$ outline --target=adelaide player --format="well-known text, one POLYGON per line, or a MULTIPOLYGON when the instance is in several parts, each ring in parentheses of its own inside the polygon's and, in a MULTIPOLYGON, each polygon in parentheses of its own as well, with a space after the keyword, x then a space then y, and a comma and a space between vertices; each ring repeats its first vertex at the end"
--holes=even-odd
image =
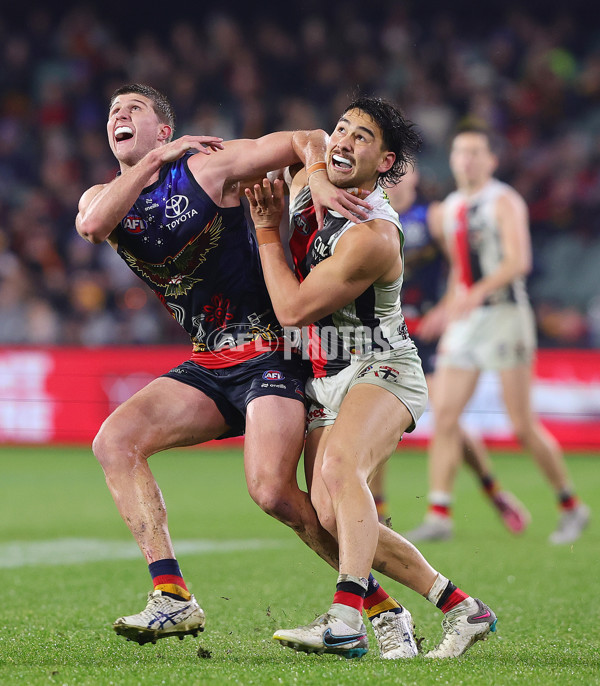
MULTIPOLYGON (((155 586, 144 611, 115 620, 115 632, 141 644, 169 636, 196 634, 204 628, 204 613, 188 589, 172 547, 164 499, 148 464, 149 456, 173 447, 192 445, 245 432, 244 461, 249 493, 266 512, 295 528, 299 535, 333 565, 337 564, 337 546, 319 524, 308 496, 297 487, 296 470, 305 434, 304 379, 300 364, 283 354, 282 330, 272 310, 261 272, 257 247, 240 204, 240 182, 261 178, 269 169, 299 162, 310 164, 324 155, 326 137, 323 131, 274 133, 255 140, 224 141, 214 137, 186 136, 173 140, 174 114, 167 97, 149 86, 134 83, 117 89, 111 98, 107 125, 108 141, 121 169, 113 181, 91 187, 81 198, 75 227, 81 236, 92 243, 108 242, 136 275, 146 282, 192 339, 192 357, 155 380, 118 407, 104 422, 92 445, 116 505, 146 559, 155 586)), ((310 186, 323 203, 350 218, 366 203, 330 183, 324 175, 312 178, 310 186)))

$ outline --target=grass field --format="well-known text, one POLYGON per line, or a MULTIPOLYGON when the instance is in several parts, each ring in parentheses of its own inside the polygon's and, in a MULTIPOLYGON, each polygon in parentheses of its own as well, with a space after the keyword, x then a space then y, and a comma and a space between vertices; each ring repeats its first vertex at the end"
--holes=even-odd
MULTIPOLYGON (((0 448, 0 583, 4 590, 0 610, 0 684, 340 684, 528 684, 533 685, 600 684, 600 623, 598 573, 600 530, 595 519, 583 538, 573 546, 551 547, 546 541, 557 520, 553 497, 530 461, 516 454, 495 454, 496 470, 504 485, 526 502, 534 519, 527 533, 518 540, 506 533, 467 473, 462 472, 456 489, 456 541, 421 546, 431 563, 469 593, 481 596, 499 616, 498 633, 457 660, 381 662, 371 635, 372 649, 364 659, 347 661, 337 657, 298 654, 271 641, 273 630, 308 622, 330 604, 336 576, 286 528, 262 513, 246 494, 239 451, 174 451, 153 459, 152 465, 167 501, 171 528, 186 580, 207 614, 207 628, 200 641, 203 657, 197 656, 198 639, 168 640, 141 647, 115 636, 110 625, 118 615, 139 612, 151 587, 147 568, 113 506, 100 469, 87 449, 13 448, 0 448)), ((394 528, 401 531, 416 525, 424 513, 426 486, 424 453, 406 450, 390 459, 388 490, 394 528)), ((384 578, 384 586, 409 607, 428 649, 441 638, 440 613, 421 597, 384 578)), ((600 511, 600 463, 596 457, 571 455, 567 462, 582 497, 591 505, 597 518, 600 511)))

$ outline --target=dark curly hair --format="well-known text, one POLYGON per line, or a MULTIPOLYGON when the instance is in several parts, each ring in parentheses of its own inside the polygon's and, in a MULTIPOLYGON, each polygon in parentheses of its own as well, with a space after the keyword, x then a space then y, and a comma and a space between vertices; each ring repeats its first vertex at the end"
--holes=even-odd
POLYGON ((167 124, 171 127, 171 138, 175 129, 175 114, 172 106, 169 100, 164 94, 152 87, 144 84, 128 84, 118 88, 111 96, 109 109, 111 109, 116 98, 120 95, 132 93, 144 96, 152 102, 154 110, 161 122, 167 124))
POLYGON ((396 185, 405 174, 409 165, 414 166, 417 154, 422 144, 422 139, 416 128, 414 123, 405 118, 401 110, 389 102, 379 97, 359 96, 352 101, 345 109, 343 114, 353 109, 358 109, 369 115, 381 130, 384 145, 387 150, 395 153, 396 158, 391 168, 379 176, 378 184, 384 187, 390 187, 396 185))

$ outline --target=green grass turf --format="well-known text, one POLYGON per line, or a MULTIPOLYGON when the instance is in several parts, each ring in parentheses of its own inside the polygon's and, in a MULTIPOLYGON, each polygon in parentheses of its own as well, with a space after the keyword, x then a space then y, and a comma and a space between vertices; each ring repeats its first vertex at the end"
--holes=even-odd
MULTIPOLYGON (((600 684, 598 586, 599 530, 595 521, 576 545, 556 548, 546 542, 558 518, 551 493, 532 463, 518 454, 494 454, 497 475, 529 506, 534 520, 523 538, 514 538, 504 530, 465 469, 461 473, 456 489, 455 541, 421 546, 431 563, 465 590, 484 599, 499 614, 498 633, 457 660, 386 662, 379 660, 373 638, 371 652, 361 660, 347 661, 337 657, 298 654, 271 641, 274 629, 306 623, 329 606, 336 574, 299 542, 291 531, 262 513, 246 494, 239 451, 174 451, 152 459, 152 465, 166 498, 174 542, 203 540, 219 544, 259 541, 263 549, 183 552, 179 556, 187 582, 207 613, 207 628, 200 641, 205 657, 197 656, 198 639, 168 640, 140 647, 114 635, 110 625, 117 616, 141 610, 151 583, 142 556, 78 561, 79 549, 88 551, 90 540, 120 549, 131 540, 115 509, 100 470, 87 448, 2 448, 0 454, 0 580, 3 591, 0 607, 0 684, 365 684, 600 684), (49 541, 51 550, 19 563, 18 554, 38 549, 49 541), (57 560, 51 549, 60 549, 66 557, 57 560)), ((426 486, 424 453, 406 450, 391 457, 388 475, 389 503, 394 527, 401 532, 417 524, 424 513, 426 486)), ((440 613, 422 598, 394 582, 382 580, 386 588, 408 606, 429 649, 441 636, 440 613)), ((579 492, 599 516, 600 509, 600 464, 596 457, 572 455, 567 462, 579 492)))

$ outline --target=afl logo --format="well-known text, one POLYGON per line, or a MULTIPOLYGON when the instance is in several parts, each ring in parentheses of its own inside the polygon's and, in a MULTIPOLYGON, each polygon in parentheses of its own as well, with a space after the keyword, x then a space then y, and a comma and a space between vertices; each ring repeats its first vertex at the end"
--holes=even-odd
POLYGON ((307 236, 310 232, 311 228, 307 220, 302 213, 298 212, 293 215, 294 226, 296 231, 301 234, 307 236))
POLYGON ((264 371, 262 377, 264 380, 273 381, 281 381, 285 379, 285 376, 280 371, 274 370, 264 371))
POLYGON ((137 234, 141 233, 145 231, 147 227, 145 221, 141 217, 134 215, 128 215, 122 222, 123 227, 128 233, 133 234, 137 234))
POLYGON ((182 195, 175 195, 168 199, 165 206, 165 215, 169 218, 173 219, 185 212, 189 204, 189 201, 187 197, 182 195))

